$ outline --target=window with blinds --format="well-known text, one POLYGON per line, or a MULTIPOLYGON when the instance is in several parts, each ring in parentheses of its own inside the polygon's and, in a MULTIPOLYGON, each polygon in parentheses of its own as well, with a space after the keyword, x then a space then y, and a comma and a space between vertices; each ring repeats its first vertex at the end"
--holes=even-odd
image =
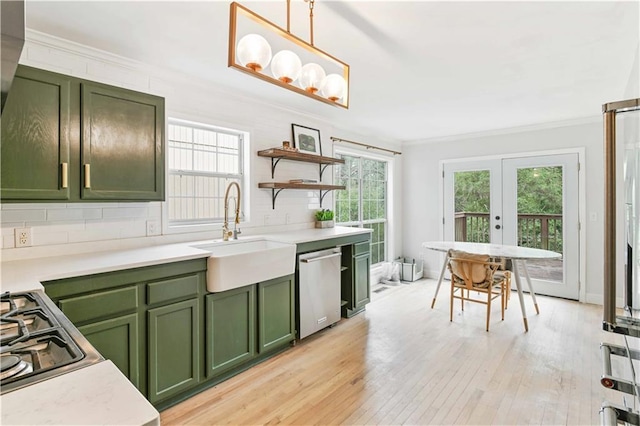
MULTIPOLYGON (((183 225, 216 222, 221 222, 224 217, 224 194, 229 183, 236 181, 242 189, 243 178, 243 151, 244 133, 195 123, 187 123, 169 119, 168 130, 168 180, 167 197, 169 225, 183 225)), ((230 209, 235 210, 235 199, 230 202, 230 209)))

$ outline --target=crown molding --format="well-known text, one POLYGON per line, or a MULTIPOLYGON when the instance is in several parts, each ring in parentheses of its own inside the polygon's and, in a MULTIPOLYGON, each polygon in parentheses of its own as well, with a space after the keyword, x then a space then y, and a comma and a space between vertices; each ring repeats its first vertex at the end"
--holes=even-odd
POLYGON ((406 141, 402 141, 402 146, 410 146, 457 141, 509 134, 525 133, 530 132, 556 128, 576 126, 601 122, 603 116, 599 115, 590 116, 558 121, 539 123, 529 125, 475 132, 453 135, 418 140, 406 141))

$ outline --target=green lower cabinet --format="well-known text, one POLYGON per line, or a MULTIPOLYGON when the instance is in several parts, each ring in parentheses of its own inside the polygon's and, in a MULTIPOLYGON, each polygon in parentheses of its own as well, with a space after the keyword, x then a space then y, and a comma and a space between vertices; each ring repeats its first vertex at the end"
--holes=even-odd
POLYGON ((178 394, 197 384, 199 380, 199 325, 198 298, 147 310, 148 330, 148 379, 149 383, 148 396, 149 401, 154 403, 178 394))
POLYGON ((342 300, 342 317, 349 318, 363 311, 370 300, 370 243, 368 238, 367 240, 350 245, 342 246, 342 253, 341 294, 342 300))
POLYGON ((140 347, 138 314, 132 314, 105 320, 80 327, 77 328, 100 353, 104 358, 112 361, 129 380, 133 383, 136 388, 140 389, 140 384, 139 345, 140 347))
POLYGON ((256 321, 255 312, 256 301, 255 294, 255 285, 244 287, 219 293, 210 294, 206 296, 206 320, 207 368, 206 375, 210 377, 239 365, 255 357, 255 343, 256 339, 255 328, 256 321))
POLYGON ((259 328, 258 339, 258 351, 261 353, 274 349, 279 348, 295 340, 295 294, 294 275, 279 278, 264 282, 258 283, 258 324, 259 328))
POLYGON ((354 259, 354 277, 355 309, 358 310, 362 308, 370 302, 370 255, 368 254, 356 256, 354 259))

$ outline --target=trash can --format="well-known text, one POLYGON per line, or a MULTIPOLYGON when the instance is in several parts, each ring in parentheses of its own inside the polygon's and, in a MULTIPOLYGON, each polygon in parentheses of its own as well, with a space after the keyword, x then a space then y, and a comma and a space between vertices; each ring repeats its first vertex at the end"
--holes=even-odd
POLYGON ((416 258, 399 257, 394 263, 400 264, 400 279, 403 281, 408 281, 412 282, 417 280, 423 277, 423 261, 414 259, 416 258))

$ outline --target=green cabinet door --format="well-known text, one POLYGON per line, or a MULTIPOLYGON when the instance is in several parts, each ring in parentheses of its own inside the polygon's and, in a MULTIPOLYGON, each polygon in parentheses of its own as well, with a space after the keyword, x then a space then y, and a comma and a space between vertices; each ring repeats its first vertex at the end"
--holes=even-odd
POLYGON ((67 200, 70 196, 69 188, 70 156, 70 77, 41 70, 19 67, 0 120, 2 136, 0 158, 0 196, 3 201, 12 200, 67 200))
POLYGON ((150 402, 155 403, 174 395, 197 384, 199 379, 199 343, 198 298, 147 310, 148 330, 148 398, 150 402))
POLYGON ((370 301, 370 254, 365 254, 354 257, 354 309, 357 310, 363 309, 370 301))
POLYGON ((211 377, 221 372, 244 363, 255 356, 255 327, 256 319, 255 314, 256 308, 255 285, 244 287, 219 293, 210 294, 206 296, 206 312, 207 376, 211 377))
POLYGON ((109 319, 79 327, 77 328, 100 353, 104 358, 112 361, 129 380, 133 383, 136 388, 140 389, 140 375, 141 367, 139 364, 139 348, 141 343, 139 337, 139 327, 138 314, 131 314, 120 317, 109 319))
POLYGON ((137 200, 164 201, 164 99, 160 97, 96 83, 81 82, 81 175, 81 198, 85 200, 137 200))
POLYGON ((363 311, 370 300, 370 238, 366 240, 342 247, 342 262, 341 285, 342 311, 342 316, 349 318, 363 311))
POLYGON ((281 347, 291 342, 295 339, 295 296, 294 275, 284 277, 262 282, 258 284, 258 324, 259 328, 258 337, 258 349, 260 353, 281 347))

